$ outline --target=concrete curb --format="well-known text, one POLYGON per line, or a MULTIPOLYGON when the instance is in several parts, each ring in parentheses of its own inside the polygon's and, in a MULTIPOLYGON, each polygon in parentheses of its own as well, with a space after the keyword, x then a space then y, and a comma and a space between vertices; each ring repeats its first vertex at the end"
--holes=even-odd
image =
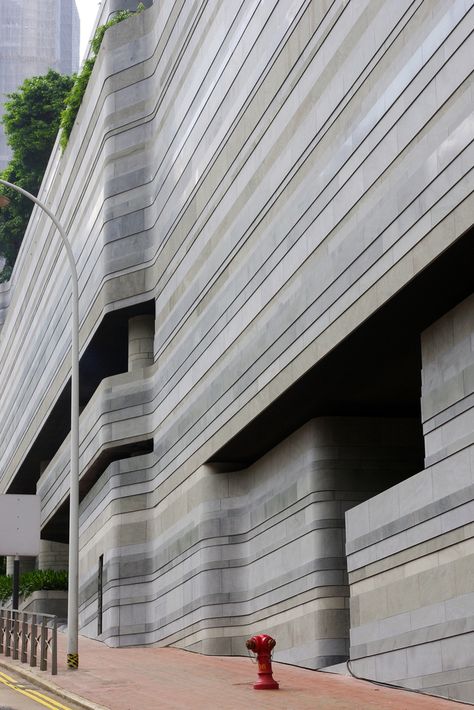
POLYGON ((47 678, 43 678, 21 665, 17 665, 14 661, 8 661, 0 656, 0 666, 3 670, 12 672, 25 679, 53 693, 63 699, 71 702, 87 710, 110 710, 110 708, 94 703, 63 688, 47 678))

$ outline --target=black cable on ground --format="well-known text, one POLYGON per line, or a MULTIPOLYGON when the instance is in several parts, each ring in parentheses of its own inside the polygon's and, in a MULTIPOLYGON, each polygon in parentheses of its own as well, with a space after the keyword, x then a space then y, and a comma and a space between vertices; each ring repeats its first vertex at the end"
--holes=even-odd
POLYGON ((414 689, 399 685, 363 677, 356 674, 351 667, 352 663, 349 659, 346 664, 349 674, 356 679, 371 683, 377 685, 389 688, 402 690, 418 694, 443 700, 448 700, 452 702, 465 704, 474 706, 474 704, 467 701, 463 701, 448 697, 422 691, 418 689, 414 689))

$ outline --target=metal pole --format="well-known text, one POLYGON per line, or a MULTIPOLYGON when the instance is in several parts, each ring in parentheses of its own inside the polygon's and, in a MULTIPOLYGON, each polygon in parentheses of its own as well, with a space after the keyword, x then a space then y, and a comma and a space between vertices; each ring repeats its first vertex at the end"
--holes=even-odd
POLYGON ((70 470, 70 493, 68 599, 67 654, 67 664, 69 669, 77 669, 79 664, 78 645, 78 597, 79 533, 79 295, 77 270, 72 250, 64 229, 55 216, 44 203, 26 190, 4 180, 0 178, 0 183, 19 192, 37 204, 51 219, 59 232, 65 248, 71 272, 72 299, 71 304, 72 311, 71 362, 71 437, 70 470))

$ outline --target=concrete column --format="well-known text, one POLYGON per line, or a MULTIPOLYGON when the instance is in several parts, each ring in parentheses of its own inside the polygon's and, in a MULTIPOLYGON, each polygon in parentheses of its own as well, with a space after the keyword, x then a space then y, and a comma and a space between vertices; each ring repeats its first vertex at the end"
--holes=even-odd
POLYGON ((128 352, 128 367, 129 371, 150 366, 154 360, 153 356, 154 334, 154 317, 151 315, 140 315, 129 319, 128 352))
MULTIPOLYGON (((34 557, 20 557, 20 574, 36 569, 36 559, 38 558, 34 557)), ((6 563, 6 575, 13 575, 14 556, 7 556, 6 563)))
POLYGON ((64 570, 68 569, 68 556, 69 548, 68 544, 45 540, 41 540, 40 545, 40 552, 38 558, 38 569, 64 570))

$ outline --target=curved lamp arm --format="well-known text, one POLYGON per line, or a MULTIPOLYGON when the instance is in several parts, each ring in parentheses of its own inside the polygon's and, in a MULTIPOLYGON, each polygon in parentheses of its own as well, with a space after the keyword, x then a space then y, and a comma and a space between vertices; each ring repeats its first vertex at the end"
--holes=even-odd
POLYGON ((42 209, 52 221, 59 232, 66 251, 71 273, 72 298, 71 303, 72 312, 71 325, 72 329, 71 342, 71 439, 70 468, 70 505, 69 530, 68 605, 67 648, 67 663, 69 668, 78 668, 78 598, 79 582, 78 577, 79 555, 79 295, 77 270, 71 246, 64 229, 58 220, 45 204, 36 197, 24 189, 0 178, 0 183, 20 193, 32 201, 42 209))

